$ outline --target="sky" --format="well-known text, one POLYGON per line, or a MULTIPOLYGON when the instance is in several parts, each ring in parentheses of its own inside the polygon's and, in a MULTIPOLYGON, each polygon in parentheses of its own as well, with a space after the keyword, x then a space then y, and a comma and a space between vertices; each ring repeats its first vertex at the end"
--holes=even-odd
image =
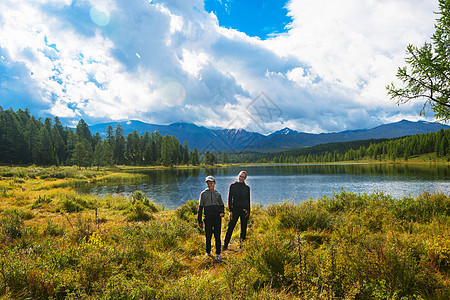
POLYGON ((89 125, 113 121, 138 120, 155 124, 186 122, 213 128, 240 128, 265 134, 287 127, 302 132, 317 133, 370 128, 404 119, 433 121, 432 111, 421 117, 422 100, 399 105, 387 95, 386 86, 393 82, 398 83, 396 77, 397 68, 405 65, 407 44, 420 46, 429 41, 434 29, 438 0, 292 0, 288 1, 218 0, 2 0, 0 4, 0 106, 16 110, 29 108, 33 115, 44 118, 58 116, 64 124, 73 125, 83 118, 89 125))

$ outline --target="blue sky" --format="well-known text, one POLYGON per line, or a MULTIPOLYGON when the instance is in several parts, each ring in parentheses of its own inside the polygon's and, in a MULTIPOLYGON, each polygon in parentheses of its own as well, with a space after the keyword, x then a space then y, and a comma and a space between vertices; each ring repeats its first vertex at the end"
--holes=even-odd
POLYGON ((208 127, 241 128, 266 133, 286 127, 301 131, 314 133, 366 128, 401 120, 433 120, 429 112, 425 118, 418 115, 422 105, 421 101, 399 106, 387 96, 385 86, 394 81, 397 67, 404 65, 405 51, 408 44, 420 45, 429 40, 434 30, 437 0, 320 0, 260 1, 226 0, 151 0, 1 0, 0 5, 0 107, 27 108, 36 116, 59 116, 64 123, 72 125, 82 118, 90 124, 111 121, 135 119, 158 124, 189 122, 208 127))
POLYGON ((288 11, 286 5, 288 1, 282 0, 261 0, 257 1, 253 0, 248 1, 238 0, 205 0, 205 11, 212 12, 218 17, 219 26, 232 29, 236 29, 250 36, 254 36, 265 39, 287 31, 287 27, 292 21, 291 17, 287 15, 288 11))

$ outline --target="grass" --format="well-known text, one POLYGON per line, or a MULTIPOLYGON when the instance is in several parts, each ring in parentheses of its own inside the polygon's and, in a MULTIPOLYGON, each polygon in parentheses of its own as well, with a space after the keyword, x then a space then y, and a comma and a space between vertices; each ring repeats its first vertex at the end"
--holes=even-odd
MULTIPOLYGON (((116 170, 79 170, 75 168, 0 167, 0 299, 222 299, 450 299, 450 199, 449 195, 424 193, 415 198, 409 197, 395 199, 383 193, 359 194, 343 190, 331 196, 296 204, 287 202, 268 206, 255 205, 252 209, 252 225, 242 249, 238 248, 239 231, 235 230, 229 250, 223 253, 224 262, 204 261, 204 232, 198 228, 195 216, 197 201, 193 200, 173 211, 166 211, 152 202, 139 190, 128 197, 119 195, 94 196, 74 192, 72 181, 134 180, 134 175, 120 173, 116 170)), ((228 218, 224 217, 222 235, 223 240, 228 218)))

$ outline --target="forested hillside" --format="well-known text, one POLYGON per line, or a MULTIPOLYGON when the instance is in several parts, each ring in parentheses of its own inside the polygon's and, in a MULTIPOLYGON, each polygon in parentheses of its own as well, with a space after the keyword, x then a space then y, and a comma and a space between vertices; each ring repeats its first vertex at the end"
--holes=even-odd
POLYGON ((369 140, 341 143, 332 143, 278 153, 259 158, 258 162, 288 163, 323 162, 328 162, 349 161, 366 159, 383 160, 393 160, 402 159, 407 160, 414 156, 432 153, 439 158, 450 158, 450 150, 449 146, 450 134, 450 130, 442 130, 441 131, 415 135, 394 139, 369 140))
MULTIPOLYGON (((167 166, 181 164, 199 165, 201 161, 211 165, 218 162, 217 157, 211 153, 200 154, 195 147, 191 152, 186 141, 182 146, 176 137, 171 135, 162 135, 157 131, 141 134, 136 130, 125 135, 122 125, 118 123, 115 127, 108 126, 106 135, 103 139, 98 132, 92 134, 86 122, 81 118, 74 130, 62 125, 58 117, 42 120, 33 116, 28 109, 15 111, 11 109, 3 110, 0 105, 0 163, 7 164, 66 165, 90 166, 127 165, 138 166, 161 165, 167 166)), ((407 160, 415 156, 426 154, 432 154, 437 158, 450 160, 450 150, 449 146, 450 130, 441 129, 440 131, 392 139, 376 139, 337 143, 330 143, 277 153, 266 154, 256 152, 222 153, 220 163, 296 163, 353 161, 366 159, 379 160, 407 160)))
POLYGON ((192 164, 197 166, 200 162, 199 155, 196 149, 190 152, 187 144, 181 145, 176 137, 168 135, 162 136, 158 131, 150 133, 146 132, 142 135, 135 131, 125 136, 123 129, 119 123, 115 128, 108 127, 107 137, 103 140, 98 133, 92 134, 88 126, 82 118, 78 123, 75 130, 63 126, 57 116, 53 119, 48 117, 42 122, 41 118, 36 119, 28 109, 24 110, 19 109, 15 113, 12 109, 4 110, 0 105, 0 163, 7 164, 67 165, 90 166, 105 166, 114 164, 135 165, 159 165, 192 164))

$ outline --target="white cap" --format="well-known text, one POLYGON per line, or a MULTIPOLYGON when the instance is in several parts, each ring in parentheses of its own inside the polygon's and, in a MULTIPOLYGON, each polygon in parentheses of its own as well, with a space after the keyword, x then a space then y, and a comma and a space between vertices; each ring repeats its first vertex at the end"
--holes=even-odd
POLYGON ((212 176, 208 176, 205 178, 205 182, 206 182, 210 181, 215 182, 215 178, 212 176))

